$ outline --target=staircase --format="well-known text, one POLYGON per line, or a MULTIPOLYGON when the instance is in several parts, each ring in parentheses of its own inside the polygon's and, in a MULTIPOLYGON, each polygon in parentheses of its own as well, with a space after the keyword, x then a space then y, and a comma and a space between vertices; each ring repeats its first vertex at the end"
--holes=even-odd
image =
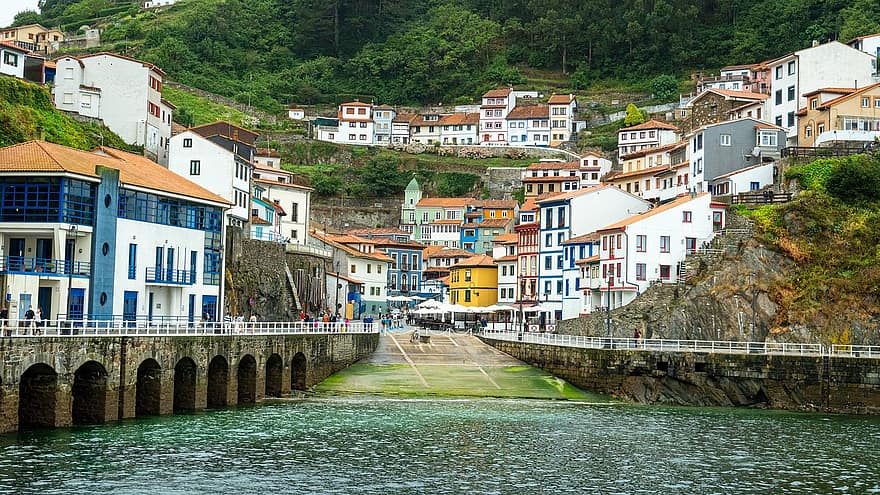
POLYGON ((283 262, 284 270, 285 274, 290 288, 295 305, 295 309, 300 310, 304 309, 299 297, 297 286, 295 282, 292 274, 286 261, 283 262))
POLYGON ((698 248, 695 252, 687 254, 686 258, 679 264, 677 278, 678 285, 689 282, 699 273, 701 265, 709 266, 711 262, 719 258, 724 254, 731 255, 735 253, 743 241, 752 237, 752 228, 732 228, 719 231, 709 242, 698 248))

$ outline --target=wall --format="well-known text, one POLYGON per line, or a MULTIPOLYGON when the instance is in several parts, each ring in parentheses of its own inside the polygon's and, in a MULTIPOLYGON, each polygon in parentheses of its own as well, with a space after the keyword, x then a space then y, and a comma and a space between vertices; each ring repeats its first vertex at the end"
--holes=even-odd
POLYGON ((48 427, 63 427, 72 425, 75 406, 75 376, 84 364, 94 361, 105 373, 101 390, 103 396, 85 405, 94 416, 94 423, 103 423, 136 416, 136 406, 138 394, 138 368, 149 358, 158 364, 159 391, 157 409, 160 414, 170 414, 174 409, 176 367, 188 357, 195 363, 195 383, 189 394, 194 394, 194 410, 206 408, 209 385, 208 367, 211 360, 220 355, 228 364, 224 393, 228 405, 237 405, 239 393, 237 380, 239 363, 248 355, 256 361, 256 389, 251 401, 260 403, 265 397, 267 361, 274 355, 280 356, 282 364, 280 390, 283 395, 294 389, 309 387, 373 352, 378 342, 378 334, 338 334, 326 335, 140 337, 24 338, 0 338, 0 361, 6 363, 0 371, 0 432, 17 431, 19 423, 19 405, 21 377, 32 366, 42 364, 57 372, 56 385, 38 384, 54 394, 54 400, 44 401, 44 406, 30 411, 23 417, 44 416, 48 427))
POLYGON ((710 354, 685 352, 677 353, 649 351, 570 348, 494 340, 483 338, 485 342, 510 355, 564 379, 581 388, 609 395, 635 403, 697 406, 762 407, 777 409, 855 414, 880 414, 880 359, 838 358, 802 356, 710 354))

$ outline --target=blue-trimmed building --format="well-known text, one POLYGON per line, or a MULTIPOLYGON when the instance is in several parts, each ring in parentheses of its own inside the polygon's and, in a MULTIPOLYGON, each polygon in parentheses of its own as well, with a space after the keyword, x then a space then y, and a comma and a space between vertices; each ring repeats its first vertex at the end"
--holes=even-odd
POLYGON ((401 230, 390 228, 368 228, 351 230, 346 233, 371 240, 377 248, 392 259, 388 271, 388 296, 409 296, 419 295, 422 291, 422 276, 423 266, 422 252, 426 246, 420 243, 409 240, 409 234, 401 230))
POLYGON ((592 299, 592 294, 591 290, 584 291, 588 287, 581 287, 582 276, 585 265, 592 262, 598 267, 599 244, 600 236, 594 232, 573 237, 562 243, 564 253, 563 268, 562 319, 576 318, 591 312, 590 303, 592 299))
POLYGON ((214 320, 223 301, 220 287, 222 268, 223 211, 230 205, 226 200, 141 156, 105 147, 90 153, 40 141, 32 141, 0 149, 0 287, 11 318, 22 318, 29 307, 40 308, 44 319, 161 320, 169 318, 197 320, 205 313, 214 320))

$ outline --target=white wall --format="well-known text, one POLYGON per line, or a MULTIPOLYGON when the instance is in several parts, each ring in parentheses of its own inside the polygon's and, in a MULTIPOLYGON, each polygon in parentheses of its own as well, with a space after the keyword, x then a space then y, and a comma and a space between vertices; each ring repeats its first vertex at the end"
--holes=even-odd
POLYGON ((24 76, 25 54, 19 52, 14 50, 10 50, 0 46, 0 74, 6 74, 11 75, 22 80, 24 76), (6 53, 14 54, 17 58, 17 62, 15 66, 5 63, 6 53))
POLYGON ((291 243, 300 244, 306 244, 309 226, 310 206, 310 190, 301 188, 287 187, 281 185, 260 184, 267 189, 263 196, 273 201, 277 200, 287 214, 281 217, 281 235, 285 238, 289 238, 291 243), (293 202, 298 204, 298 221, 293 221, 293 202))
POLYGON ((249 213, 250 201, 249 188, 246 182, 235 178, 235 165, 233 153, 215 144, 192 131, 185 131, 171 138, 169 166, 170 170, 184 177, 233 203, 232 207, 227 212, 227 216, 231 216, 243 221, 248 221, 250 217, 249 213), (244 207, 237 205, 233 187, 234 183, 240 191, 249 191, 244 207), (190 175, 190 165, 192 160, 200 160, 201 173, 197 175, 190 175), (183 145, 185 139, 192 139, 192 147, 186 149, 183 145))

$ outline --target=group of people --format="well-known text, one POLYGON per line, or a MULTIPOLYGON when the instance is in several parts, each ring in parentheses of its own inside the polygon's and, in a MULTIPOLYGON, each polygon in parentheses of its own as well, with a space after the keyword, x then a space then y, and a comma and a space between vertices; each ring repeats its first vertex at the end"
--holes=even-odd
MULTIPOLYGON (((29 335, 38 335, 42 334, 42 329, 45 325, 45 320, 42 314, 41 308, 37 307, 29 306, 24 315, 24 320, 19 320, 20 334, 29 335)), ((9 316, 9 308, 4 306, 0 311, 0 327, 2 327, 4 336, 11 336, 13 331, 14 322, 10 321, 9 316)))

